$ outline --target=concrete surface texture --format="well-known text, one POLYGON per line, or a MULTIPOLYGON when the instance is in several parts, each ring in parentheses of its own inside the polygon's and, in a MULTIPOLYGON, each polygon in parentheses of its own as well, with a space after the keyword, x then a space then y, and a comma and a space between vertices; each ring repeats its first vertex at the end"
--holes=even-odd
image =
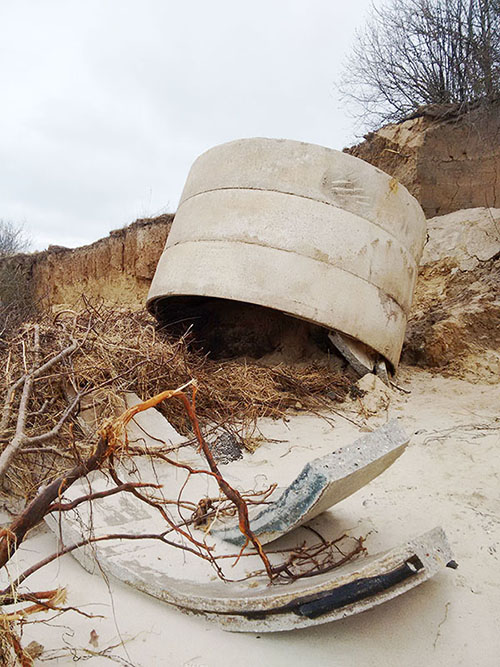
MULTIPOLYGON (((296 479, 285 489, 279 497, 251 518, 251 528, 262 544, 270 542, 312 519, 366 485, 394 462, 403 452, 409 439, 397 422, 393 420, 373 432, 361 435, 354 443, 343 446, 336 451, 307 463, 296 479)), ((245 540, 235 521, 233 524, 213 533, 223 539, 241 546, 245 540)))
MULTIPOLYGON (((367 609, 404 592, 430 578, 453 557, 443 532, 437 529, 402 545, 386 545, 386 552, 369 558, 362 558, 316 576, 292 581, 286 586, 270 586, 266 576, 246 578, 262 566, 255 556, 242 558, 239 568, 231 566, 231 582, 214 581, 212 566, 194 555, 152 539, 139 541, 115 540, 98 543, 74 553, 85 569, 94 572, 97 567, 113 577, 175 606, 186 613, 197 613, 231 631, 269 632, 326 623, 367 609), (316 615, 301 614, 302 602, 318 596, 334 595, 341 588, 365 578, 387 576, 414 555, 418 556, 421 568, 393 584, 316 615)), ((279 538, 315 518, 331 506, 350 495, 380 474, 402 454, 409 438, 393 420, 371 433, 364 434, 351 445, 340 446, 336 435, 336 450, 307 464, 297 478, 283 491, 278 487, 272 495, 278 499, 250 521, 263 543, 279 538)), ((127 494, 119 494, 100 502, 85 503, 61 516, 49 516, 46 523, 68 544, 79 542, 90 532, 95 536, 114 534, 160 534, 165 528, 162 517, 150 506, 127 494)), ((128 481, 161 481, 170 492, 195 506, 200 498, 217 497, 217 487, 212 477, 191 476, 167 463, 136 457, 134 461, 119 466, 120 477, 128 481)), ((243 492, 255 483, 255 466, 259 464, 260 476, 270 480, 278 479, 277 468, 289 445, 270 443, 260 447, 257 455, 247 453, 246 458, 224 465, 224 477, 243 492)), ((163 423, 165 444, 182 443, 175 431, 154 408, 137 415, 127 433, 131 443, 141 441, 149 448, 158 448, 163 423)), ((64 495, 72 501, 90 489, 97 494, 114 486, 106 474, 95 472, 72 486, 64 495)), ((240 543, 217 530, 220 521, 214 520, 215 529, 203 536, 215 555, 237 556, 236 550, 219 539, 240 543)), ((190 447, 183 447, 177 454, 177 460, 198 470, 206 467, 203 456, 190 447)), ((327 516, 319 519, 318 528, 326 539, 337 537, 335 524, 327 516)), ((289 536, 288 544, 295 547, 304 542, 304 535, 295 533, 289 536)), ((316 442, 316 450, 329 451, 332 440, 316 442)), ((294 459, 302 459, 302 455, 293 453, 286 472, 293 468, 294 459)), ((128 393, 127 404, 134 405, 138 398, 128 393)), ((313 533, 305 540, 312 544, 318 537, 313 533)), ((286 541, 282 540, 274 548, 285 548, 286 541)), ((170 539, 182 545, 183 541, 172 535, 170 539)))
MULTIPOLYGON (((369 554, 376 554, 440 523, 445 530, 460 568, 456 571, 444 569, 431 580, 370 611, 318 627, 289 632, 264 634, 229 634, 197 617, 190 617, 103 574, 98 565, 91 576, 69 555, 33 575, 27 582, 33 591, 68 585, 68 605, 76 605, 88 614, 101 615, 89 618, 73 613, 52 618, 48 615, 43 624, 26 624, 23 641, 37 640, 48 649, 44 659, 52 658, 55 665, 69 665, 79 658, 90 660, 90 665, 109 665, 111 659, 128 666, 177 665, 184 667, 248 667, 257 664, 285 667, 295 664, 350 667, 395 665, 442 667, 466 666, 497 667, 500 650, 500 615, 498 569, 500 538, 498 476, 500 426, 497 407, 500 400, 500 387, 434 376, 423 370, 400 367, 398 382, 410 395, 395 391, 385 413, 400 418, 413 436, 407 451, 380 477, 324 515, 335 525, 335 531, 366 536, 369 554), (97 646, 89 643, 92 630, 97 636, 97 646)), ((286 440, 276 475, 281 486, 294 477, 312 454, 319 456, 318 443, 344 442, 349 433, 349 422, 337 415, 329 415, 330 423, 315 415, 297 416, 292 430, 286 422, 269 422, 264 432, 269 438, 286 440)), ((57 548, 57 537, 51 532, 35 531, 15 558, 18 571, 57 548)), ((257 481, 268 483, 259 477, 267 454, 264 448, 260 458, 249 464, 257 481)), ((362 421, 357 400, 344 413, 346 417, 362 421)), ((369 418, 368 425, 381 418, 369 418)), ((319 516, 311 524, 318 527, 319 516)))
POLYGON ((218 146, 199 157, 190 171, 175 219, 148 296, 148 306, 154 312, 156 303, 170 297, 192 295, 224 298, 267 306, 340 331, 365 343, 397 365, 416 278, 417 268, 425 238, 425 220, 418 203, 395 179, 363 162, 338 151, 293 141, 266 139, 245 139, 218 146))

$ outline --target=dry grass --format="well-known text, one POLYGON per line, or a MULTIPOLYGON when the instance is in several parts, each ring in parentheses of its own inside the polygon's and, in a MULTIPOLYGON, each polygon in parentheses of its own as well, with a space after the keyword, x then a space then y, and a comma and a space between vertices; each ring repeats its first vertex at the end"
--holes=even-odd
MULTIPOLYGON (((87 304, 80 312, 64 311, 55 316, 46 315, 38 320, 40 336, 40 363, 59 352, 73 340, 78 342, 77 350, 46 375, 36 378, 28 423, 29 434, 36 434, 51 429, 66 408, 68 390, 92 393, 92 401, 98 398, 100 415, 102 419, 115 413, 119 394, 124 391, 134 391, 143 399, 196 378, 198 386, 197 410, 201 423, 222 424, 245 431, 256 418, 264 416, 279 418, 291 407, 316 411, 336 400, 343 401, 352 381, 329 368, 315 364, 264 366, 255 361, 243 360, 215 361, 189 348, 186 340, 166 336, 156 328, 156 321, 144 311, 132 312, 87 304)), ((91 444, 75 423, 66 425, 57 439, 39 451, 18 455, 9 474, 10 490, 26 498, 31 497, 35 489, 70 465, 91 444)), ((0 351, 0 365, 5 369, 2 379, 0 400, 4 400, 9 383, 24 373, 33 362, 32 323, 25 323, 0 351)), ((190 435, 190 427, 181 403, 174 400, 163 404, 162 410, 171 423, 184 434, 190 435)), ((0 444, 7 442, 14 432, 15 422, 13 414, 0 444)))

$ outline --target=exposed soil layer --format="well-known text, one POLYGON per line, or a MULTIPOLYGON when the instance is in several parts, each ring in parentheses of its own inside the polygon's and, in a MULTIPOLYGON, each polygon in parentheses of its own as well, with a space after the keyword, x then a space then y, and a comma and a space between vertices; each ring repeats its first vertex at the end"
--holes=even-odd
POLYGON ((500 375, 500 210, 473 209, 429 220, 429 238, 419 275, 412 314, 408 325, 403 355, 406 362, 439 369, 443 374, 454 375, 474 381, 498 382, 500 375))
POLYGON ((18 255, 0 260, 0 271, 15 274, 17 281, 27 285, 36 299, 48 307, 64 304, 71 307, 79 300, 82 294, 94 300, 99 299, 105 302, 133 308, 142 307, 173 221, 173 214, 165 214, 155 218, 141 219, 128 226, 110 233, 108 237, 101 239, 90 245, 74 249, 52 246, 42 252, 18 255))
POLYGON ((358 145, 345 149, 348 153, 363 159, 393 176, 409 189, 420 203, 427 217, 435 216, 472 207, 500 207, 500 99, 487 107, 480 106, 464 114, 449 113, 454 109, 430 107, 424 108, 419 116, 397 124, 390 124, 366 135, 365 141, 358 145))

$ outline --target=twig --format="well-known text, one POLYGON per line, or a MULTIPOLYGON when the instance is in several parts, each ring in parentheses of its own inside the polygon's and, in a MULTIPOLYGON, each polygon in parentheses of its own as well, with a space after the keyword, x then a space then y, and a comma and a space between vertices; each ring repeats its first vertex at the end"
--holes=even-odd
POLYGON ((57 511, 60 512, 72 510, 82 503, 104 498, 114 495, 121 492, 128 492, 135 488, 153 488, 158 489, 163 487, 159 484, 133 482, 129 482, 117 486, 111 489, 99 492, 91 493, 80 497, 71 502, 63 503, 54 503, 47 508, 47 514, 57 511))
POLYGON ((14 580, 4 590, 0 591, 0 596, 9 596, 30 576, 45 566, 64 555, 82 547, 102 541, 119 540, 158 540, 166 544, 175 548, 187 551, 206 560, 212 560, 208 555, 202 554, 189 546, 180 544, 167 539, 165 536, 167 532, 161 533, 145 533, 141 534, 119 533, 87 538, 66 547, 54 553, 28 568, 14 580))
MULTIPOLYGON (((10 417, 12 406, 12 401, 15 393, 23 384, 27 379, 27 374, 25 374, 16 381, 8 390, 2 411, 2 416, 0 422, 0 433, 6 429, 10 417)), ((46 371, 50 369, 60 361, 73 353, 80 345, 75 339, 70 345, 36 369, 32 372, 32 379, 39 377, 46 371)))
POLYGON ((29 375, 25 382, 19 408, 15 436, 5 448, 0 455, 0 485, 2 485, 10 465, 13 459, 19 451, 25 445, 41 444, 57 436, 64 424, 79 402, 80 398, 79 393, 72 402, 66 409, 56 425, 50 431, 36 436, 27 436, 24 431, 26 423, 28 401, 30 397, 33 384, 33 377, 29 375))

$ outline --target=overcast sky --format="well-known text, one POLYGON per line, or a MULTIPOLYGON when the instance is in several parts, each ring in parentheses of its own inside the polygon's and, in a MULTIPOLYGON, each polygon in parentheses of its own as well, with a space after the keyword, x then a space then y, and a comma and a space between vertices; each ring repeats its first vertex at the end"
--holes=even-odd
POLYGON ((340 103, 334 86, 357 27, 362 27, 371 0, 256 0, 241 2, 234 0, 0 0, 0 218, 24 225, 38 250, 50 244, 76 246, 93 241, 138 218, 175 210, 189 167, 198 155, 216 144, 242 137, 261 136, 301 140, 341 149, 355 140, 353 122, 340 103))

